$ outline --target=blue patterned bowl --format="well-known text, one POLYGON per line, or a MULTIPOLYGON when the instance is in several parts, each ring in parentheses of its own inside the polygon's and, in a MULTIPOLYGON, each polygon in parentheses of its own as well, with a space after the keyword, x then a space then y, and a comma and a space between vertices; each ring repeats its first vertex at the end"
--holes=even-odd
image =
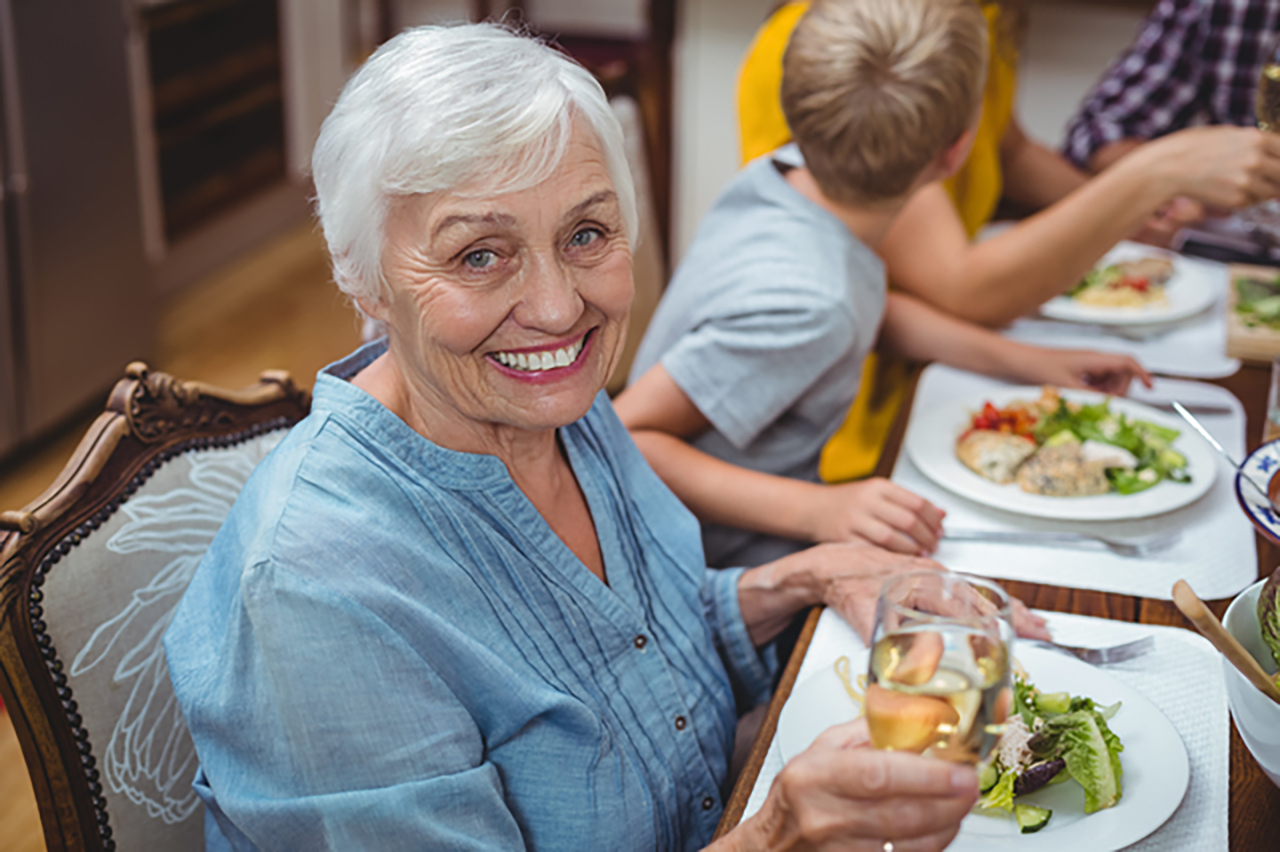
POLYGON ((1234 485, 1237 500, 1247 516, 1261 533, 1273 542, 1280 544, 1280 515, 1273 509, 1259 492, 1242 480, 1246 473, 1254 482, 1266 489, 1270 496, 1275 499, 1280 488, 1280 438, 1261 445, 1248 456, 1242 465, 1242 473, 1237 474, 1234 485))

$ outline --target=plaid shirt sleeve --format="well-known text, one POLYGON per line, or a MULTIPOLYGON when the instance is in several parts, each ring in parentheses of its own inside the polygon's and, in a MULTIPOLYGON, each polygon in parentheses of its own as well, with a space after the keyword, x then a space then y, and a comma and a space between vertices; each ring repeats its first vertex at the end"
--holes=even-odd
POLYGON ((1211 0, 1161 0, 1148 17, 1134 43, 1114 61, 1085 99, 1080 110, 1068 125, 1063 153, 1082 168, 1097 149, 1111 142, 1130 137, 1149 139, 1186 126, 1201 109, 1197 97, 1204 73, 1202 50, 1206 37, 1208 15, 1212 5, 1211 0))

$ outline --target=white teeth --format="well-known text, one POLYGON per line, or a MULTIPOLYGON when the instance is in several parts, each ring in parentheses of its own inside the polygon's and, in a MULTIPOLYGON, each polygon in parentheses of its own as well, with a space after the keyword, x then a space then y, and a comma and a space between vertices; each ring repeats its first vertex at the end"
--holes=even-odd
POLYGON ((574 362, 583 349, 585 338, 570 346, 558 349, 553 352, 545 351, 538 353, 513 353, 499 352, 494 354, 495 359, 504 365, 516 369, 526 371, 540 371, 569 366, 574 362))

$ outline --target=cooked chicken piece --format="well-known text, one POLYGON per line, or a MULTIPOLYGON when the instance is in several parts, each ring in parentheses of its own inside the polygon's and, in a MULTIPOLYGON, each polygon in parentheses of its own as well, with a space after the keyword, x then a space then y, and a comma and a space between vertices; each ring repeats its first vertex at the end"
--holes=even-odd
POLYGON ((1086 496, 1105 494, 1110 490, 1103 463, 1086 460, 1080 444, 1064 444, 1040 449, 1018 469, 1017 480, 1022 489, 1030 493, 1061 497, 1086 496))
POLYGON ((1083 455, 1086 461, 1100 463, 1105 468, 1115 467, 1133 469, 1138 466, 1138 459, 1130 452, 1121 447, 1093 440, 1086 440, 1081 445, 1083 455))
POLYGON ((1001 484, 1007 484, 1014 481, 1018 467, 1035 452, 1035 444, 1029 439, 1005 433, 988 430, 978 430, 970 433, 957 444, 956 451, 959 458, 966 466, 988 480, 1001 484))
POLYGON ((1169 259, 1158 257, 1147 257, 1140 259, 1116 264, 1126 276, 1146 278, 1151 285, 1161 285, 1167 282, 1172 276, 1174 272, 1174 265, 1169 259))

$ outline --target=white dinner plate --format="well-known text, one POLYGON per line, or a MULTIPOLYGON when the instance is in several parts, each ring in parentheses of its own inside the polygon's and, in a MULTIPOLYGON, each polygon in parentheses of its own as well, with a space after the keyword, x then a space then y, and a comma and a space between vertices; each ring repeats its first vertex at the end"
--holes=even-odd
MULTIPOLYGON (((1120 700, 1121 707, 1108 724, 1122 741, 1122 797, 1114 807, 1085 816, 1083 790, 1074 782, 1061 783, 1018 798, 1018 802, 1052 808, 1052 817, 1039 833, 1021 835, 1012 815, 991 816, 975 813, 968 815, 948 852, 1047 852, 1051 850, 1084 850, 1110 852, 1135 843, 1161 826, 1179 806, 1189 783, 1189 763, 1186 748, 1175 728, 1153 703, 1112 675, 1063 654, 1025 645, 1014 652, 1037 686, 1047 692, 1067 691, 1074 695, 1086 696, 1105 706, 1120 700)), ((826 727, 856 718, 861 706, 850 700, 834 670, 828 665, 796 686, 780 715, 776 739, 784 761, 804 750, 826 727)), ((868 652, 861 645, 850 647, 848 655, 853 673, 866 673, 868 652)))
POLYGON ((1223 273, 1213 267, 1186 259, 1176 254, 1140 244, 1122 241, 1098 262, 1097 268, 1120 262, 1155 256, 1167 258, 1175 265, 1173 275, 1165 285, 1166 300, 1162 303, 1135 307, 1111 307, 1085 304, 1065 295, 1059 296, 1040 306, 1042 316, 1064 321, 1109 325, 1133 325, 1166 323, 1190 317, 1210 307, 1220 293, 1224 292, 1223 273))
POLYGON ((1243 481, 1243 477, 1247 475, 1266 492, 1272 481, 1280 472, 1280 441, 1271 441, 1256 448, 1245 460, 1235 478, 1234 489, 1239 504, 1257 529, 1273 542, 1280 543, 1280 518, 1260 492, 1243 481))
MULTIPOLYGON (((1178 418, 1125 398, 1112 397, 1111 410, 1182 432, 1173 446, 1188 459, 1189 484, 1165 480, 1142 492, 1129 495, 1114 493, 1083 497, 1055 497, 1024 492, 1016 483, 1002 485, 985 479, 965 466, 955 454, 955 442, 968 427, 973 413, 979 411, 986 400, 1001 408, 1016 400, 1033 401, 1042 395, 1039 387, 1009 387, 980 397, 943 399, 926 410, 913 411, 903 445, 911 461, 931 480, 952 492, 982 504, 1013 513, 1051 519, 1089 521, 1130 519, 1152 516, 1178 509, 1195 501, 1209 489, 1218 470, 1214 452, 1178 418)), ((1106 396, 1088 391, 1062 391, 1062 397, 1072 401, 1095 404, 1106 396)))

